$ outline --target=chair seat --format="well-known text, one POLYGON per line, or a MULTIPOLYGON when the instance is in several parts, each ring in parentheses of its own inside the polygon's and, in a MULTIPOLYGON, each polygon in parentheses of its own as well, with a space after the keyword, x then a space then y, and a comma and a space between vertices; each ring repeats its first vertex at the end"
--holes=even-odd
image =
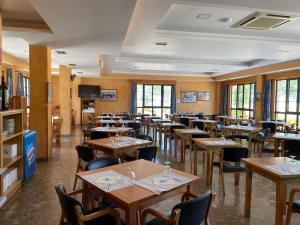
POLYGON ((292 207, 295 212, 300 213, 300 200, 297 200, 296 202, 295 200, 292 207))
MULTIPOLYGON (((146 223, 146 225, 169 225, 165 223, 164 222, 157 218, 156 218, 154 219, 153 219, 146 223)), ((171 216, 171 212, 170 212, 165 216, 170 217, 171 216)))
MULTIPOLYGON (((243 164, 231 162, 225 161, 223 161, 223 171, 226 172, 231 172, 246 171, 246 167, 243 164)), ((221 167, 220 166, 220 162, 213 162, 213 166, 221 167)))

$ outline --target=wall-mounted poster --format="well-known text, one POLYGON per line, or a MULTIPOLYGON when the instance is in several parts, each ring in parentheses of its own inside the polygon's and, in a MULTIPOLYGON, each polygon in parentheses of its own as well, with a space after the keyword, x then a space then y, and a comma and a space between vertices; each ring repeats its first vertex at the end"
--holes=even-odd
POLYGON ((100 92, 100 101, 117 101, 117 90, 115 89, 101 89, 100 92))
POLYGON ((181 92, 181 102, 184 103, 196 103, 197 101, 197 92, 193 91, 185 91, 181 92))
POLYGON ((208 101, 210 98, 210 93, 208 92, 198 92, 198 95, 197 100, 200 101, 208 101))

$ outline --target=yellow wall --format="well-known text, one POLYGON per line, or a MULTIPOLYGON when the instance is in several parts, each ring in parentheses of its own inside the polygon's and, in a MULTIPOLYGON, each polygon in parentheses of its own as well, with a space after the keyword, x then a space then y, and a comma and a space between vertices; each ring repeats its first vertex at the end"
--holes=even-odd
POLYGON ((76 111, 75 124, 80 124, 81 120, 80 119, 81 101, 81 100, 78 96, 78 86, 81 82, 81 78, 80 77, 76 77, 74 81, 71 83, 72 87, 72 100, 71 98, 72 105, 72 109, 76 111))
POLYGON ((107 112, 116 113, 125 112, 129 112, 130 110, 131 87, 131 81, 129 80, 106 79, 96 78, 82 78, 81 80, 81 84, 92 85, 100 85, 102 90, 103 89, 118 89, 118 94, 117 92, 118 97, 117 101, 113 102, 104 102, 99 100, 95 100, 96 114, 101 114, 107 112))
MULTIPOLYGON (((193 112, 195 113, 200 112, 215 113, 215 98, 216 82, 208 81, 209 82, 181 80, 176 80, 176 92, 177 112, 193 112), (181 103, 180 101, 181 91, 206 91, 210 92, 210 101, 197 101, 197 103, 181 103)), ((93 78, 82 78, 81 84, 92 85, 100 85, 102 89, 118 89, 118 101, 114 102, 103 102, 99 100, 96 100, 96 114, 101 114, 105 112, 119 113, 122 112, 130 112, 131 90, 131 83, 136 80, 124 79, 93 78)), ((165 80, 161 80, 154 83, 168 83, 169 81, 165 80)), ((152 83, 148 80, 144 80, 145 83, 152 83)), ((139 83, 143 83, 143 81, 139 79, 139 83)), ((174 84, 174 81, 170 82, 174 84)))
POLYGON ((190 81, 180 81, 180 80, 176 82, 176 104, 177 102, 176 108, 177 112, 188 113, 186 112, 197 113, 202 112, 214 114, 216 109, 215 107, 216 91, 216 82, 212 82, 190 81), (181 103, 181 92, 184 91, 206 91, 210 93, 210 100, 208 101, 197 101, 197 103, 181 103))

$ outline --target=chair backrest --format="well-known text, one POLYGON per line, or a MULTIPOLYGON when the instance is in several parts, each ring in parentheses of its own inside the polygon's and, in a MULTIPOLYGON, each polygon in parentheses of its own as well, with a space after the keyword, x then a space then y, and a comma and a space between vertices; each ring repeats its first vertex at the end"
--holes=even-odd
POLYGON ((258 141, 263 142, 267 137, 268 139, 268 137, 270 133, 270 129, 269 128, 267 129, 263 129, 257 133, 258 141))
POLYGON ((286 153, 287 156, 292 155, 296 156, 296 158, 299 158, 300 156, 300 141, 294 140, 285 140, 284 143, 284 149, 286 153))
POLYGON ((181 123, 185 125, 185 126, 189 126, 189 119, 184 117, 180 117, 182 118, 179 118, 179 123, 181 123))
POLYGON ((100 131, 93 131, 95 132, 91 132, 90 137, 91 140, 97 139, 108 138, 108 133, 100 131))
POLYGON ((151 161, 155 160, 156 156, 157 148, 157 146, 153 145, 154 146, 149 146, 140 148, 138 149, 139 153, 138 155, 138 159, 142 159, 146 160, 151 161))
POLYGON ((140 134, 136 136, 136 138, 144 140, 153 141, 153 138, 151 136, 143 134, 140 134))
POLYGON ((102 158, 98 158, 91 161, 86 165, 86 169, 87 171, 101 168, 105 167, 119 164, 119 159, 115 157, 100 157, 102 158))
POLYGON ((127 125, 127 127, 134 128, 132 129, 137 130, 141 128, 141 124, 137 122, 129 122, 127 125))
POLYGON ((203 130, 204 130, 204 123, 200 121, 194 121, 193 120, 192 125, 193 128, 198 127, 198 129, 203 130))
POLYGON ((207 191, 202 195, 198 197, 188 201, 177 204, 173 209, 173 210, 180 209, 180 214, 179 221, 178 225, 197 225, 202 224, 202 223, 206 217, 207 218, 212 198, 212 193, 211 191, 207 191))
POLYGON ((276 131, 276 124, 275 123, 271 123, 267 122, 269 123, 262 123, 262 128, 265 129, 270 129, 271 134, 272 133, 275 133, 276 131))
POLYGON ((83 208, 81 203, 69 195, 68 195, 64 186, 65 185, 60 184, 56 186, 55 185, 55 189, 59 199, 63 214, 69 225, 78 225, 78 223, 76 215, 75 206, 80 206, 83 212, 83 208))
POLYGON ((192 134, 192 138, 209 138, 210 137, 209 134, 192 134))
POLYGON ((88 162, 94 159, 94 155, 93 150, 92 148, 85 146, 79 145, 75 147, 78 154, 79 159, 80 159, 85 162, 88 162))
POLYGON ((216 114, 214 114, 210 116, 211 121, 212 120, 216 120, 216 117, 219 115, 216 114))
POLYGON ((240 162, 241 158, 247 158, 248 156, 248 148, 240 147, 236 148, 223 148, 223 160, 231 162, 240 162))

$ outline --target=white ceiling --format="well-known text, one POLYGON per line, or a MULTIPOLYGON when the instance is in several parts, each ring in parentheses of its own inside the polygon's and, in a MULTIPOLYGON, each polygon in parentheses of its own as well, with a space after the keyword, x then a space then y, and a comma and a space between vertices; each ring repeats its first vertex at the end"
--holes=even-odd
POLYGON ((83 71, 83 76, 100 76, 99 59, 104 62, 104 72, 140 74, 150 74, 196 76, 215 76, 227 73, 280 62, 300 58, 300 18, 274 29, 266 31, 246 30, 238 28, 232 28, 231 26, 252 13, 259 12, 283 13, 289 15, 300 16, 300 2, 296 0, 285 1, 279 0, 247 0, 188 0, 92 0, 86 1, 78 0, 30 0, 31 4, 54 33, 32 33, 9 31, 4 31, 3 50, 20 57, 28 59, 27 43, 40 44, 47 44, 53 49, 52 54, 54 65, 74 63, 79 65, 72 71, 76 72, 83 71), (233 20, 229 23, 223 23, 218 20, 225 17, 233 20), (208 19, 196 19, 199 14, 208 14, 208 19), (65 50, 68 55, 58 55, 55 50, 65 50), (167 46, 156 46, 155 42, 167 42, 167 46))

